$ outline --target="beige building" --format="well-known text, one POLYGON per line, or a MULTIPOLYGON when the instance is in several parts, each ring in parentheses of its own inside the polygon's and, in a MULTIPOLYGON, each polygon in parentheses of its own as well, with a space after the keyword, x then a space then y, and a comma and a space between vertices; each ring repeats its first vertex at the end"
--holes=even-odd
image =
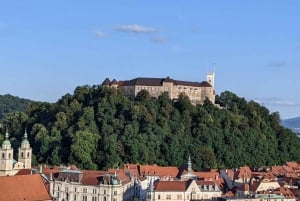
POLYGON ((18 161, 14 160, 13 157, 13 153, 14 151, 9 140, 9 135, 7 131, 6 130, 5 138, 0 149, 0 176, 10 176, 15 175, 19 171, 22 169, 31 169, 31 160, 32 150, 30 146, 29 142, 27 139, 27 134, 25 130, 24 138, 19 149, 18 157, 18 161))
POLYGON ((117 82, 114 78, 111 82, 107 77, 102 84, 103 85, 116 88, 120 91, 126 96, 131 97, 135 97, 139 92, 143 90, 147 90, 152 97, 157 97, 166 91, 168 93, 171 99, 178 99, 180 94, 184 94, 188 96, 192 103, 197 104, 202 104, 207 97, 212 103, 215 103, 215 96, 214 83, 215 73, 207 73, 207 80, 202 82, 195 82, 175 80, 169 77, 163 78, 145 78, 141 77, 130 80, 120 81, 117 82))
POLYGON ((134 181, 124 175, 120 176, 117 172, 111 173, 104 171, 93 171, 85 170, 81 171, 79 170, 62 169, 58 173, 50 174, 49 178, 50 186, 50 193, 52 197, 59 201, 121 201, 132 201, 135 195, 134 181))

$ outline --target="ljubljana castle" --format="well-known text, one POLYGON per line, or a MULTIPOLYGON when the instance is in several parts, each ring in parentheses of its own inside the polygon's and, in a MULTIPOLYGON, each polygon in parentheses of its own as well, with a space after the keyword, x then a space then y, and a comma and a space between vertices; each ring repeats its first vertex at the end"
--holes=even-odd
POLYGON ((111 81, 107 78, 103 81, 102 85, 107 86, 112 88, 116 88, 126 96, 130 97, 134 97, 142 90, 147 90, 151 97, 157 97, 163 93, 167 91, 171 99, 178 99, 179 95, 183 93, 188 96, 191 102, 195 104, 202 104, 207 97, 212 103, 215 103, 215 94, 214 85, 215 73, 211 72, 207 74, 207 80, 200 82, 195 82, 175 80, 169 77, 163 78, 149 78, 139 77, 131 80, 119 81, 114 79, 111 81))
POLYGON ((6 131, 5 138, 0 149, 0 176, 10 176, 15 175, 19 171, 22 169, 31 169, 31 165, 32 149, 28 140, 26 131, 25 130, 24 138, 19 148, 18 155, 18 161, 14 160, 13 155, 14 155, 14 151, 9 140, 9 136, 8 131, 6 131))

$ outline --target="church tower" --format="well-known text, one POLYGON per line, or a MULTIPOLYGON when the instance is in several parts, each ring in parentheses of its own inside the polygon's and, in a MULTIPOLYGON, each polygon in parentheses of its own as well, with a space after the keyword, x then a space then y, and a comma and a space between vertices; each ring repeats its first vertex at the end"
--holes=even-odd
POLYGON ((19 148, 18 157, 18 161, 23 163, 25 169, 31 169, 31 163, 32 151, 32 147, 31 149, 30 144, 27 138, 27 133, 25 129, 24 138, 22 142, 20 147, 19 148))
POLYGON ((9 140, 9 135, 7 130, 6 129, 5 139, 2 144, 2 146, 0 150, 0 176, 12 175, 13 173, 13 150, 11 146, 11 144, 9 140))

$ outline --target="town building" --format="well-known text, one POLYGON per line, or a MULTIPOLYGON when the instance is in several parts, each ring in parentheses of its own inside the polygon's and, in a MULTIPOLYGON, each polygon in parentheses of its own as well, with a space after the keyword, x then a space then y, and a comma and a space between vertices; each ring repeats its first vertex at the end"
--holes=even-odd
POLYGON ((13 156, 14 152, 9 139, 9 135, 7 130, 6 129, 5 139, 2 144, 2 146, 0 149, 0 176, 10 176, 14 175, 19 171, 23 169, 31 169, 31 165, 32 149, 29 142, 27 138, 27 133, 25 130, 24 138, 19 148, 18 157, 18 161, 14 160, 13 156))
POLYGON ((196 82, 176 80, 169 77, 163 78, 150 78, 140 77, 130 80, 120 81, 116 81, 114 78, 111 82, 107 77, 103 82, 102 85, 107 86, 112 88, 116 88, 126 96, 131 97, 135 97, 139 92, 143 90, 147 90, 151 96, 156 98, 163 93, 167 92, 170 98, 174 100, 178 99, 179 95, 183 94, 187 95, 192 103, 197 104, 203 104, 206 98, 215 104, 215 92, 214 88, 215 82, 215 73, 213 72, 207 74, 207 80, 200 82, 196 82))
POLYGON ((44 171, 49 179, 50 185, 50 193, 52 197, 59 201, 69 200, 76 201, 78 200, 83 201, 132 201, 135 196, 135 187, 134 180, 128 177, 120 171, 116 172, 103 171, 81 170, 73 169, 61 168, 56 172, 50 172, 44 171))

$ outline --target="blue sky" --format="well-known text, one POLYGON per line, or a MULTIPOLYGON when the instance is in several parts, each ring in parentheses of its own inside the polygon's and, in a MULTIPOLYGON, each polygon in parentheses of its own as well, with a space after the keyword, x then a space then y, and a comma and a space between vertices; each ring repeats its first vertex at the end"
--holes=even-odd
POLYGON ((138 77, 169 77, 180 80, 201 81, 206 80, 206 73, 213 70, 213 65, 215 61, 216 81, 216 94, 229 90, 248 100, 254 100, 265 105, 272 112, 279 111, 282 119, 300 116, 300 11, 300 1, 282 0, 275 1, 261 0, 246 1, 234 0, 219 1, 207 0, 173 1, 169 0, 159 1, 114 1, 34 0, 14 0, 0 1, 0 94, 9 94, 34 100, 54 102, 67 93, 73 93, 75 86, 101 84, 106 77, 122 80, 138 77))

